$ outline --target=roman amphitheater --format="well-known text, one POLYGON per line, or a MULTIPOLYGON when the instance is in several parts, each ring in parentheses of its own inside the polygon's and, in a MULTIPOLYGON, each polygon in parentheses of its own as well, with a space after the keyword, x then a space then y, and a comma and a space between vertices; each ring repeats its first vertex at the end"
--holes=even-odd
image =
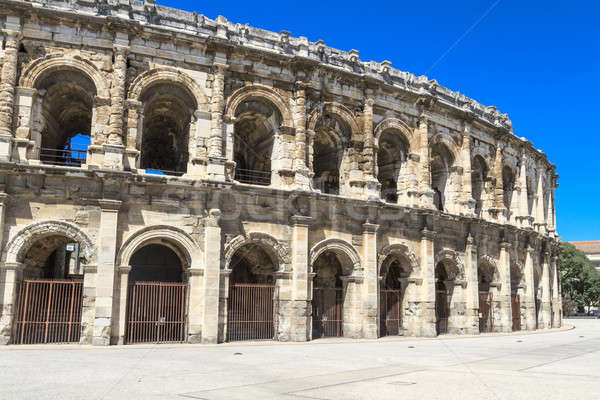
POLYGON ((559 328, 562 318, 557 259, 558 245, 554 201, 558 175, 544 153, 515 133, 507 115, 439 85, 436 81, 391 68, 391 62, 362 62, 358 50, 342 51, 285 32, 275 33, 157 5, 153 0, 1 0, 0 9, 2 32, 0 98, 0 315, 0 342, 17 344, 73 342, 100 345, 157 342, 215 343, 242 340, 306 341, 324 337, 373 338, 398 335, 429 337, 440 335, 559 328))

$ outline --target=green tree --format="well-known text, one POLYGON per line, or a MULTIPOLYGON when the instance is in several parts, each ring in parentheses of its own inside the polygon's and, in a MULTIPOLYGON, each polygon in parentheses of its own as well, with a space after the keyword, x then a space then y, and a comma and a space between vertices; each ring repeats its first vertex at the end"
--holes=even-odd
POLYGON ((561 251, 559 256, 559 260, 561 271, 561 281, 563 297, 573 301, 579 307, 587 307, 588 314, 592 306, 600 305, 600 274, 594 267, 584 253, 568 243, 561 243, 561 251))

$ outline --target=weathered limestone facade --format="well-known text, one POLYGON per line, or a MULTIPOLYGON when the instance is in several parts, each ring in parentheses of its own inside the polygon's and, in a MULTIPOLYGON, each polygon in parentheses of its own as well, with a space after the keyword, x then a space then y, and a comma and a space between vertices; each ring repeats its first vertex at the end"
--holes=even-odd
POLYGON ((18 284, 44 263, 30 260, 49 254, 65 241, 78 243, 84 290, 81 342, 102 345, 125 342, 127 291, 135 253, 151 243, 168 247, 178 256, 188 285, 186 341, 212 343, 226 341, 228 292, 241 254, 277 287, 276 340, 301 341, 313 339, 312 303, 314 286, 338 283, 343 290, 343 336, 373 338, 383 335, 380 291, 394 267, 402 297, 402 330, 405 335, 434 336, 440 331, 435 292, 446 291, 448 304, 447 333, 472 334, 480 333, 480 291, 489 292, 493 331, 513 330, 512 293, 520 296, 519 316, 522 330, 561 326, 554 191, 558 183, 554 165, 526 139, 515 136, 509 118, 492 106, 486 107, 427 78, 392 69, 390 62, 362 62, 356 50, 345 52, 283 32, 279 34, 155 5, 154 1, 118 0, 1 0, 0 7, 2 43, 0 81, 0 343, 11 343, 18 284), (76 133, 91 137, 82 165, 54 165, 47 149, 63 149, 76 133), (163 170, 165 175, 152 174, 150 170, 163 170))

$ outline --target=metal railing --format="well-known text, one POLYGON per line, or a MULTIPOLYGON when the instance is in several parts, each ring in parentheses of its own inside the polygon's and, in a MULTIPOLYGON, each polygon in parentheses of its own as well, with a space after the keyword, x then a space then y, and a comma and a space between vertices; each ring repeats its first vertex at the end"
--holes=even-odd
POLYGON ((343 336, 343 288, 320 288, 316 287, 313 291, 313 299, 312 303, 313 315, 313 338, 328 337, 339 337, 343 336))
POLYGON ((235 173, 235 180, 239 182, 247 184, 260 185, 267 186, 271 184, 271 172, 262 171, 258 170, 251 170, 236 168, 235 173))
POLYGON ((83 281, 58 280, 24 280, 20 285, 13 342, 17 344, 66 343, 79 342, 81 327, 82 305, 82 295, 83 281))
POLYGON ((81 167, 86 161, 87 150, 59 149, 46 148, 42 147, 40 150, 40 160, 46 164, 66 166, 77 167, 81 167))
POLYGON ((272 285, 250 284, 234 284, 230 286, 230 290, 228 302, 227 341, 260 340, 266 340, 273 339, 275 334, 275 316, 276 310, 275 306, 277 295, 276 287, 272 285))
POLYGON ((380 308, 381 316, 380 320, 381 324, 381 336, 389 336, 398 335, 403 332, 402 321, 402 290, 392 290, 382 289, 380 292, 380 308))

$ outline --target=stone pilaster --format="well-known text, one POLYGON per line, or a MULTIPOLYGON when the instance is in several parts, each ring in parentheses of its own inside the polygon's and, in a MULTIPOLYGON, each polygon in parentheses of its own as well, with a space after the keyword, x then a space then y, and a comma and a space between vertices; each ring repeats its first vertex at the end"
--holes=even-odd
POLYGON ((19 17, 7 16, 6 24, 6 28, 3 32, 5 40, 4 56, 0 73, 0 160, 9 161, 11 157, 12 149, 12 140, 13 134, 12 130, 15 95, 15 89, 17 78, 18 50, 20 45, 21 36, 21 22, 19 17))
POLYGON ((520 226, 525 227, 530 227, 531 225, 528 204, 527 176, 527 171, 526 164, 525 153, 524 150, 521 157, 521 161, 519 177, 519 188, 520 192, 519 197, 519 214, 518 218, 520 226))
POLYGON ((463 169, 462 180, 462 195, 463 213, 470 215, 475 215, 475 210, 476 202, 473 197, 472 190, 472 178, 471 174, 472 170, 471 159, 471 124, 468 122, 464 122, 463 129, 463 140, 461 150, 462 165, 463 169))
POLYGON ((311 286, 309 278, 310 269, 309 260, 309 246, 308 242, 309 226, 312 221, 312 217, 300 216, 291 216, 292 232, 291 254, 292 270, 292 291, 293 307, 292 307, 290 340, 295 341, 305 341, 310 340, 311 336, 312 315, 311 296, 311 286))
POLYGON ((16 312, 16 304, 18 285, 22 281, 24 265, 20 263, 5 263, 0 265, 0 294, 2 294, 0 298, 0 345, 11 343, 12 329, 16 312))
POLYGON ((417 125, 416 134, 418 137, 420 166, 419 164, 418 184, 420 199, 419 206, 427 208, 434 208, 434 193, 431 187, 430 165, 430 157, 428 131, 428 120, 423 114, 419 118, 417 125))
POLYGON ((341 277, 344 287, 343 320, 343 324, 342 328, 344 337, 355 338, 362 338, 363 334, 362 329, 363 323, 361 302, 362 296, 362 285, 364 281, 363 275, 363 271, 355 270, 351 276, 347 276, 341 277))
MULTIPOLYGON (((204 269, 192 265, 186 272, 189 292, 188 299, 189 299, 188 308, 188 318, 187 343, 201 343, 202 341, 204 315, 203 311, 204 295, 204 269)), ((215 291, 213 301, 218 304, 218 291, 215 291)), ((217 319, 215 314, 213 326, 217 326, 217 319)), ((210 244, 211 246, 218 247, 220 242, 210 244)), ((216 343, 215 339, 212 343, 216 343)))
POLYGON ((489 203, 491 215, 500 222, 505 223, 507 222, 508 212, 504 205, 504 191, 503 174, 502 151, 502 144, 498 141, 492 171, 492 178, 494 179, 495 183, 492 195, 489 203))
POLYGON ((229 281, 232 270, 230 269, 221 269, 219 272, 219 285, 218 320, 218 342, 223 342, 227 340, 227 329, 228 309, 227 309, 229 293, 229 281))
POLYGON ((498 291, 499 299, 498 299, 500 307, 500 317, 499 319, 500 325, 494 327, 494 331, 507 332, 512 332, 511 289, 510 264, 510 257, 509 252, 511 244, 503 241, 500 245, 500 255, 498 265, 499 280, 500 286, 498 291))
POLYGON ((126 150, 125 148, 124 169, 127 170, 134 170, 139 168, 139 158, 140 152, 138 147, 141 142, 141 139, 143 127, 143 103, 137 100, 132 99, 128 99, 125 104, 127 111, 125 142, 126 150))
POLYGON ((550 275, 550 266, 549 261, 550 255, 548 252, 544 252, 542 259, 543 259, 542 266, 542 278, 541 282, 542 296, 540 319, 539 323, 539 327, 546 329, 551 328, 551 298, 550 275))
POLYGON ((363 337, 368 338, 378 338, 379 325, 379 309, 378 305, 379 301, 378 282, 377 245, 377 231, 380 226, 366 222, 363 226, 363 262, 364 270, 363 293, 362 305, 363 307, 363 337))
POLYGON ((228 291, 228 285, 223 288, 221 263, 222 265, 221 232, 220 221, 221 211, 217 209, 211 209, 206 219, 204 237, 204 264, 202 316, 202 335, 201 339, 202 343, 216 343, 220 340, 225 340, 219 334, 220 326, 222 330, 226 324, 226 314, 227 304, 226 297, 224 304, 221 304, 224 289, 226 296, 228 291), (224 307, 225 317, 223 322, 222 319, 220 307, 224 307))
POLYGON ((525 314, 525 324, 526 330, 536 330, 536 310, 535 305, 536 297, 534 281, 534 264, 533 260, 534 254, 534 247, 527 246, 524 270, 525 290, 525 296, 521 299, 522 305, 524 302, 525 314))
POLYGON ((306 84, 302 82, 297 82, 294 94, 294 124, 296 129, 295 134, 295 153, 294 158, 295 184, 297 190, 309 191, 311 186, 310 177, 310 172, 307 166, 307 142, 306 119, 306 84))
POLYGON ((380 198, 380 185, 375 175, 374 156, 374 143, 373 120, 373 113, 374 99, 370 97, 365 100, 364 106, 363 119, 364 142, 363 155, 363 172, 366 183, 365 188, 365 197, 376 199, 380 198))
POLYGON ((552 327, 555 328, 561 327, 562 323, 562 316, 561 297, 559 287, 559 281, 558 277, 559 271, 557 259, 557 255, 552 255, 550 262, 550 266, 552 270, 552 300, 551 298, 553 315, 552 316, 552 327))
POLYGON ((421 319, 421 329, 420 336, 429 337, 436 337, 435 291, 435 273, 434 244, 435 232, 426 229, 421 232, 421 258, 420 256, 422 278, 421 295, 422 312, 421 319))
POLYGON ((114 57, 112 77, 110 108, 109 129, 107 143, 103 144, 104 155, 103 162, 103 167, 110 169, 123 169, 123 158, 125 150, 123 143, 123 137, 125 93, 125 88, 127 69, 127 59, 129 51, 129 40, 127 34, 117 32, 115 38, 114 57))
POLYGON ((536 195, 535 212, 535 224, 534 224, 536 231, 545 234, 547 225, 544 215, 544 175, 541 170, 538 174, 538 178, 536 195))
POLYGON ((96 278, 96 286, 95 310, 92 345, 109 345, 111 337, 112 320, 119 316, 113 314, 113 300, 116 268, 115 263, 117 248, 118 212, 122 202, 118 200, 113 200, 104 199, 99 201, 101 210, 100 223, 98 238, 99 243, 98 260, 98 264, 96 278))
MULTIPOLYGON (((224 100, 224 84, 225 74, 227 67, 225 64, 215 64, 213 67, 213 79, 212 96, 210 108, 211 114, 211 123, 210 134, 208 140, 208 162, 207 173, 209 179, 222 181, 226 179, 226 161, 223 155, 223 140, 224 128, 223 124, 224 100)), ((227 149, 231 156, 229 162, 233 162, 233 149, 231 147, 234 143, 227 143, 231 145, 227 149)), ((226 133, 233 135, 233 131, 226 133)), ((233 128, 233 124, 231 124, 231 131, 233 128)))
POLYGON ((467 287, 465 292, 466 312, 465 312, 467 331, 474 333, 479 333, 479 315, 478 276, 477 261, 478 263, 478 253, 477 248, 471 235, 469 234, 466 241, 465 254, 465 278, 467 282, 467 287))
POLYGON ((118 267, 118 298, 116 298, 114 302, 116 309, 114 313, 118 318, 113 325, 113 334, 117 334, 116 343, 121 345, 126 343, 125 334, 126 336, 126 314, 129 277, 132 267, 127 265, 118 267))

